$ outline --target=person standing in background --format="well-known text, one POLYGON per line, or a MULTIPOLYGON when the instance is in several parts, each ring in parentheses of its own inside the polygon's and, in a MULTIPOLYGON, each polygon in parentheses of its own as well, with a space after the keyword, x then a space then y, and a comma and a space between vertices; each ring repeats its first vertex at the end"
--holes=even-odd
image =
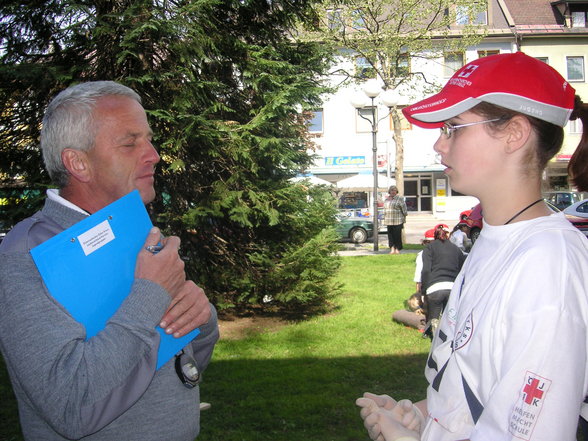
POLYGON ((389 187, 388 191, 389 195, 384 202, 384 223, 387 227, 388 242, 390 250, 390 254, 399 254, 403 248, 402 239, 402 230, 406 221, 407 211, 407 207, 403 197, 398 194, 398 188, 394 185, 389 187))

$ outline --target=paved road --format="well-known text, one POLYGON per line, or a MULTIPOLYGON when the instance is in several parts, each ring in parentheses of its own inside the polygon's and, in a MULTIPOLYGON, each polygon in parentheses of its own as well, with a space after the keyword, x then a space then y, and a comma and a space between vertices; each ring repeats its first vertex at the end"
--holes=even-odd
MULTIPOLYGON (((405 243, 412 244, 420 244, 425 231, 440 223, 444 223, 449 226, 451 231, 457 222, 457 219, 439 219, 430 214, 409 214, 406 222, 404 231, 405 243)), ((378 252, 374 254, 373 247, 373 242, 367 242, 363 244, 344 243, 344 249, 339 254, 343 256, 363 255, 384 254, 388 254, 389 252, 387 237, 386 233, 379 233, 378 252)), ((402 253, 414 253, 416 250, 403 250, 402 253)))

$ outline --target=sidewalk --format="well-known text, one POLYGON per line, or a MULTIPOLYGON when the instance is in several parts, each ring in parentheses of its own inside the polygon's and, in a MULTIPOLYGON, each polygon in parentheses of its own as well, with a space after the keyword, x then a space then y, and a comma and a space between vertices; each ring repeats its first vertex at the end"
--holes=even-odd
MULTIPOLYGON (((457 219, 440 219, 436 218, 431 214, 413 214, 409 213, 404 230, 404 241, 408 244, 420 244, 425 231, 440 223, 447 224, 451 231, 457 222, 457 219)), ((385 232, 380 232, 378 239, 378 246, 379 250, 376 252, 373 251, 374 246, 371 240, 363 244, 356 244, 349 242, 342 243, 344 249, 338 253, 342 256, 377 255, 389 254, 387 235, 385 232)), ((416 253, 416 250, 405 250, 400 253, 416 253)))

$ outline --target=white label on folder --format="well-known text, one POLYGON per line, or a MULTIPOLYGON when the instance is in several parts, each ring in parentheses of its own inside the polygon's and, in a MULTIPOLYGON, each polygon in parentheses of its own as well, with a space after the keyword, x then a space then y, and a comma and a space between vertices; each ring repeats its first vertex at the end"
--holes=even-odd
POLYGON ((86 256, 101 248, 103 246, 115 239, 115 237, 109 222, 106 220, 82 234, 78 236, 79 242, 86 256))

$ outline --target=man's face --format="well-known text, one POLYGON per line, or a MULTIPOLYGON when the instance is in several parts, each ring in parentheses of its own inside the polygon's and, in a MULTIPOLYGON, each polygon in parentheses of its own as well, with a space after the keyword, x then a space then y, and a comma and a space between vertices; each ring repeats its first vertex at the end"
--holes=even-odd
POLYGON ((100 205, 104 206, 118 199, 136 188, 139 192, 145 205, 155 198, 154 181, 154 169, 160 158, 157 152, 151 143, 152 137, 152 132, 147 121, 146 113, 140 104, 131 98, 119 96, 107 96, 99 99, 94 112, 96 127, 95 145, 87 154, 91 171, 91 177, 88 183, 92 190, 92 195, 100 205))

